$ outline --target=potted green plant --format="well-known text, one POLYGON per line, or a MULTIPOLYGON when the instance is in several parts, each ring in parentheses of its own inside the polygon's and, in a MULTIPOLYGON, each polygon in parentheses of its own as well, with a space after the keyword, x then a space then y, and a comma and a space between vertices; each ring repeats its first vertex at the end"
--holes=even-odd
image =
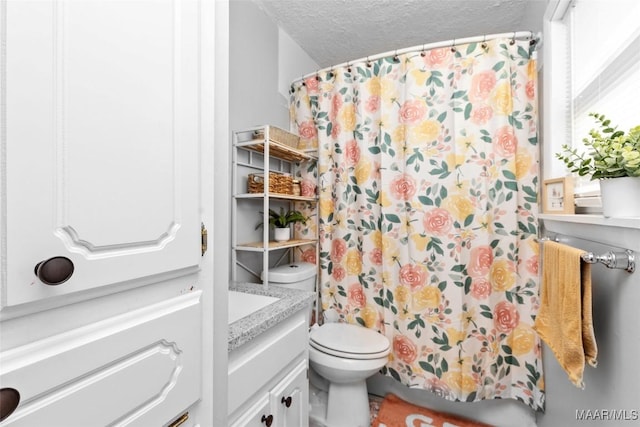
MULTIPOLYGON (((290 239, 290 225, 299 222, 306 224, 307 218, 300 211, 294 210, 289 210, 285 211, 285 209, 281 207, 279 212, 269 208, 269 223, 270 227, 274 228, 274 239, 277 241, 286 241, 290 239)), ((257 229, 263 226, 262 221, 256 225, 256 229, 257 229)))
POLYGON ((640 216, 640 126, 633 127, 626 133, 615 126, 602 114, 590 113, 599 125, 599 129, 590 130, 589 137, 582 139, 589 153, 579 153, 576 148, 572 149, 567 145, 563 145, 562 153, 556 153, 556 157, 564 162, 567 167, 572 173, 576 173, 580 176, 590 176, 592 180, 600 180, 601 192, 604 216, 640 216))

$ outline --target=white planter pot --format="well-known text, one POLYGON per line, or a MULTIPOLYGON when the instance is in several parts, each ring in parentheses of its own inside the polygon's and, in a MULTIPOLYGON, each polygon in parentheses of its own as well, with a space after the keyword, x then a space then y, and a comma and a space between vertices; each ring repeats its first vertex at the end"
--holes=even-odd
POLYGON ((290 228, 286 227, 288 228, 275 228, 274 231, 274 239, 277 241, 281 242, 290 240, 290 228))
POLYGON ((640 177, 621 177, 623 178, 601 179, 600 183, 603 212, 604 217, 640 217, 640 177))

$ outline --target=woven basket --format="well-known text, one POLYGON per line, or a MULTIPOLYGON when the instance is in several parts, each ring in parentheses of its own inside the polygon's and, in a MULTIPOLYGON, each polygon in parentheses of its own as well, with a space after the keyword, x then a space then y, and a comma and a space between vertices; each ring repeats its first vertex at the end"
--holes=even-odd
MULTIPOLYGON (((293 192, 293 176, 271 172, 269 174, 269 193, 287 194, 292 196, 293 192)), ((249 193, 264 193, 264 174, 249 174, 247 184, 249 193)))
MULTIPOLYGON (((269 126, 269 138, 271 141, 283 144, 298 150, 299 136, 296 135, 273 126, 269 126)), ((258 138, 264 138, 264 131, 257 131, 255 135, 258 138)))

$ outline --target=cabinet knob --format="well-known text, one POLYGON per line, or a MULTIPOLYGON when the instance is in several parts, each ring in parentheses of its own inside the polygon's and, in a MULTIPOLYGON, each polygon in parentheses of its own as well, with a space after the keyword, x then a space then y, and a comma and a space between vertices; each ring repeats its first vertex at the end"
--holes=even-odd
POLYGON ((10 388, 2 388, 0 391, 0 422, 4 420, 11 415, 18 406, 20 401, 20 393, 16 389, 10 388))
POLYGON ((261 421, 268 427, 269 427, 272 425, 273 421, 273 414, 272 416, 271 414, 267 416, 263 415, 261 421))
POLYGON ((74 264, 70 259, 62 256, 56 256, 40 262, 35 266, 34 271, 35 274, 39 279, 43 283, 47 285, 59 285, 67 281, 72 275, 74 271, 74 264))
POLYGON ((281 403, 285 405, 288 409, 291 406, 292 402, 292 398, 293 397, 289 396, 285 398, 284 395, 281 399, 281 403))

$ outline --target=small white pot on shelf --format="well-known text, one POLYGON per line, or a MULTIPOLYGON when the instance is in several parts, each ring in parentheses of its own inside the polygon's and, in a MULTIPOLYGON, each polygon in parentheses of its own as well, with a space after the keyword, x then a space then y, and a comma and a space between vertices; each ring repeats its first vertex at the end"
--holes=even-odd
POLYGON ((618 178, 601 179, 600 183, 603 212, 604 217, 620 218, 625 217, 640 217, 640 177, 622 177, 618 178))
POLYGON ((274 239, 279 242, 282 242, 290 240, 290 233, 291 231, 289 227, 285 227, 287 228, 275 228, 274 231, 274 239))

